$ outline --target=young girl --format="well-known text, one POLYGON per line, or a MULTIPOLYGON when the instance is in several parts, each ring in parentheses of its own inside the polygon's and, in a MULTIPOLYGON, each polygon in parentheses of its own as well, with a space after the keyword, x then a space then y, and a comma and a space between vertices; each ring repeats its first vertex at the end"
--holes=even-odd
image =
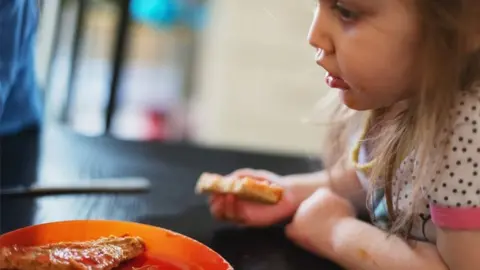
POLYGON ((325 157, 328 170, 312 174, 281 177, 269 172, 244 170, 234 173, 266 178, 284 186, 286 193, 281 202, 274 206, 262 206, 240 200, 231 196, 215 195, 210 199, 213 216, 251 226, 268 226, 291 216, 293 220, 286 228, 286 235, 305 249, 335 261, 348 269, 444 269, 459 270, 480 269, 480 167, 480 0, 319 0, 309 36, 310 43, 316 50, 316 62, 327 71, 326 80, 329 87, 337 89, 342 105, 335 113, 325 157), (369 209, 373 225, 356 219, 356 210, 369 209))

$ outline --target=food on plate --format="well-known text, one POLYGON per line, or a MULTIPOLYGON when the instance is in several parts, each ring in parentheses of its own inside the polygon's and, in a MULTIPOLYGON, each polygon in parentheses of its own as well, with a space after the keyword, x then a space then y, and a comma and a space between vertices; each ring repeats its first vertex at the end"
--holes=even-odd
MULTIPOLYGON (((142 239, 138 237, 122 236, 124 237, 109 236, 111 237, 103 237, 96 240, 81 242, 64 242, 46 245, 42 246, 28 247, 13 246, 0 248, 0 269, 32 270, 108 270, 116 268, 121 264, 142 254, 145 250, 145 245, 142 239)), ((154 270, 151 268, 141 268, 154 270)))
POLYGON ((240 198, 266 204, 275 204, 279 202, 283 195, 283 188, 276 184, 266 180, 247 176, 243 177, 239 177, 229 176, 225 177, 217 174, 209 173, 203 173, 197 182, 196 187, 196 193, 200 194, 207 193, 234 194, 240 198))
POLYGON ((153 266, 147 265, 149 266, 145 266, 137 268, 136 269, 135 267, 131 269, 134 270, 160 270, 157 266, 153 266))

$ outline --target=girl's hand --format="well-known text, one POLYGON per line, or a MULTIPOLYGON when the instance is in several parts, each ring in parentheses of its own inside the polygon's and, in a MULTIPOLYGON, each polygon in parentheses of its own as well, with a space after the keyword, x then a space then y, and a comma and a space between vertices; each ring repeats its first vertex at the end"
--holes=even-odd
POLYGON ((247 226, 262 227, 269 226, 279 222, 293 215, 296 209, 296 208, 291 191, 286 183, 282 183, 282 177, 271 172, 265 171, 247 169, 243 169, 230 174, 237 177, 248 176, 263 179, 276 183, 284 187, 284 193, 280 202, 274 205, 266 205, 243 200, 238 198, 233 195, 222 195, 216 194, 210 196, 210 210, 213 216, 221 220, 226 220, 247 226))
POLYGON ((332 241, 331 239, 335 225, 344 218, 351 217, 355 217, 356 213, 350 202, 334 193, 328 189, 322 188, 318 190, 300 205, 291 223, 286 228, 286 236, 300 246, 313 253, 326 256, 332 253, 332 241))

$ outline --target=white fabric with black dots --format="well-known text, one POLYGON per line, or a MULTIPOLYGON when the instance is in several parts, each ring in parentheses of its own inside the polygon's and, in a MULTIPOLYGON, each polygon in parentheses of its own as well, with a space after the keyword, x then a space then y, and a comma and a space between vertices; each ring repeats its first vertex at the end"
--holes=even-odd
MULTIPOLYGON (((445 155, 440 156, 443 160, 444 165, 429 178, 428 186, 423 186, 424 196, 421 202, 416 203, 414 214, 414 220, 411 235, 414 238, 434 243, 436 239, 436 227, 432 221, 432 207, 436 206, 457 209, 473 209, 480 208, 480 86, 471 94, 460 94, 452 113, 455 120, 453 126, 445 129, 449 134, 450 148, 445 155)), ((398 212, 409 209, 412 204, 412 188, 416 180, 417 171, 421 169, 412 152, 401 164, 394 176, 393 183, 393 200, 398 212)), ((368 162, 364 154, 359 156, 360 163, 368 162)), ((365 145, 361 145, 361 152, 366 150, 365 145)))
POLYGON ((457 102, 457 106, 452 113, 455 120, 453 127, 443 130, 451 135, 449 147, 446 154, 442 156, 443 160, 443 166, 430 178, 435 187, 428 189, 427 197, 430 202, 436 205, 451 207, 466 208, 473 208, 480 207, 480 101, 480 91, 473 94, 467 94, 463 93, 457 102))

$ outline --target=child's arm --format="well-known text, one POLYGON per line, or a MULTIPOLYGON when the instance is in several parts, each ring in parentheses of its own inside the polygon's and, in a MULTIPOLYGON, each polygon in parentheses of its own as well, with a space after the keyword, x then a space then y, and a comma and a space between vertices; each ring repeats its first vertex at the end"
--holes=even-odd
POLYGON ((320 256, 334 261, 347 269, 360 270, 381 270, 385 269, 394 270, 415 269, 430 270, 448 270, 441 258, 435 246, 427 243, 416 242, 412 247, 402 239, 394 235, 390 235, 372 225, 361 221, 355 218, 355 212, 351 204, 345 199, 326 189, 319 189, 300 205, 291 223, 287 225, 285 232, 288 238, 300 246, 320 256))
POLYGON ((438 228, 437 231, 437 247, 444 260, 451 270, 475 270, 480 268, 480 258, 479 254, 480 246, 480 230, 455 230, 438 228))
POLYGON ((475 270, 479 268, 480 258, 478 251, 480 247, 480 231, 466 231, 442 229, 437 229, 437 246, 423 242, 416 242, 409 245, 403 240, 393 235, 387 237, 386 233, 371 225, 352 218, 346 218, 339 221, 335 228, 332 238, 333 243, 332 254, 333 259, 348 269, 366 269, 370 270, 383 269, 389 269, 394 270, 398 269, 453 270, 475 270))
MULTIPOLYGON (((237 177, 248 176, 271 181, 282 185, 285 190, 283 197, 277 204, 271 205, 267 205, 246 201, 248 200, 238 200, 233 196, 227 196, 218 194, 214 194, 210 199, 210 210, 216 218, 236 222, 240 222, 246 226, 262 227, 271 225, 293 216, 302 203, 314 193, 319 190, 327 190, 336 196, 346 201, 354 202, 355 197, 363 198, 363 209, 365 209, 365 193, 353 169, 343 169, 337 168, 328 173, 323 171, 315 173, 291 175, 281 177, 269 171, 245 169, 238 170, 230 175, 237 177)), ((360 209, 361 203, 356 207, 360 209)))
POLYGON ((337 165, 328 172, 326 170, 314 173, 293 175, 285 176, 282 181, 284 183, 291 189, 296 198, 298 205, 312 195, 318 188, 328 188, 340 196, 348 200, 355 205, 357 209, 361 210, 365 209, 366 193, 359 180, 355 168, 346 168, 340 165, 337 165))
MULTIPOLYGON (((341 219, 335 224, 331 240, 332 242, 330 258, 347 269, 356 269, 381 270, 385 269, 396 270, 412 269, 433 270, 447 270, 449 269, 443 261, 437 250, 436 246, 425 242, 415 242, 410 245, 402 239, 394 235, 389 235, 385 232, 369 224, 351 217, 341 219)), ((474 269, 472 268, 449 268, 453 270, 460 269, 474 269)), ((321 245, 321 239, 316 239, 320 242, 316 244, 321 245)))

